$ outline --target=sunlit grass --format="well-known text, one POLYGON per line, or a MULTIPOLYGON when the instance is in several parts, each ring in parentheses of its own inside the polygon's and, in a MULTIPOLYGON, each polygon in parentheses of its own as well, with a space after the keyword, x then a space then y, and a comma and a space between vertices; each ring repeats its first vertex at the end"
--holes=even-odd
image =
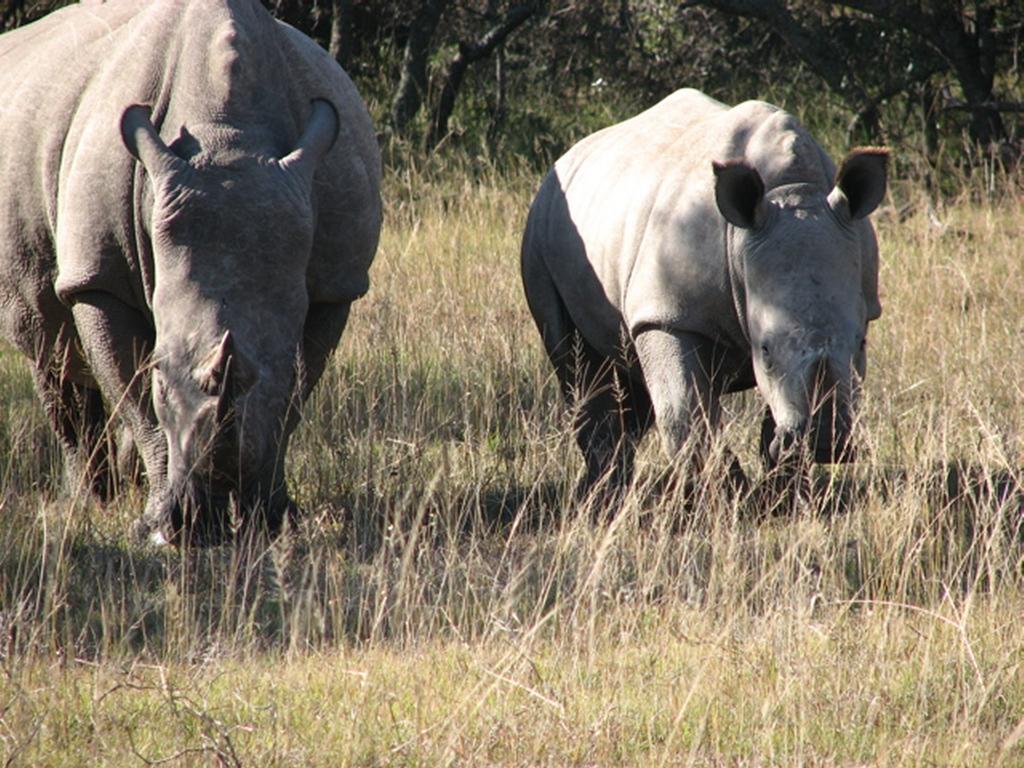
MULTIPOLYGON (((105 509, 61 493, 55 453, 25 365, 9 350, 0 354, 0 740, 14 765, 123 764, 171 758, 182 764, 269 765, 495 764, 506 765, 981 765, 1022 763, 1024 726, 1024 551, 1021 538, 1024 405, 1024 218, 1018 201, 928 208, 909 198, 879 213, 884 315, 872 329, 858 466, 816 473, 817 494, 785 515, 759 520, 754 500, 729 500, 721 491, 721 465, 712 461, 693 499, 657 490, 665 464, 653 436, 644 447, 637 487, 614 522, 599 524, 570 503, 581 460, 518 284, 518 240, 536 175, 456 172, 427 165, 389 177, 385 229, 369 295, 353 309, 350 325, 293 441, 288 477, 307 519, 270 548, 242 546, 189 555, 138 548, 127 541, 126 528, 144 501, 136 490, 105 509)), ((756 394, 731 398, 723 438, 758 482, 756 394)))

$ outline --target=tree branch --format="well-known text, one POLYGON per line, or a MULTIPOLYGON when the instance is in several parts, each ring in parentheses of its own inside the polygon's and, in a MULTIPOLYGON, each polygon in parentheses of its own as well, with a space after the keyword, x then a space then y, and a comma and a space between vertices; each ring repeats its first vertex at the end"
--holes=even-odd
POLYGON ((432 147, 436 147, 448 133, 448 122, 453 111, 459 89, 466 70, 471 64, 487 57, 507 39, 509 35, 519 27, 536 12, 535 3, 525 3, 511 7, 502 21, 489 30, 475 42, 459 41, 458 52, 447 67, 444 85, 435 111, 428 143, 432 147))
POLYGON ((780 0, 693 0, 685 3, 681 7, 707 6, 730 14, 759 19, 765 22, 806 62, 825 80, 829 87, 855 109, 861 109, 869 98, 841 57, 836 56, 827 31, 814 20, 798 21, 780 0))

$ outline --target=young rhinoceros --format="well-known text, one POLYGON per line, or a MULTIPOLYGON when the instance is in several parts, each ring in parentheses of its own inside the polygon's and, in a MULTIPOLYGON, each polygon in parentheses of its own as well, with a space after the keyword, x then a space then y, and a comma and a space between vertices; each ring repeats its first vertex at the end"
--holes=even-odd
POLYGON ((158 541, 212 543, 225 539, 237 523, 278 528, 291 506, 284 480, 285 451, 300 405, 315 384, 346 323, 351 302, 365 294, 380 227, 380 157, 370 119, 349 78, 328 55, 302 34, 272 18, 256 0, 116 0, 66 8, 0 38, 0 179, 0 333, 32 359, 38 391, 62 443, 73 484, 107 495, 111 492, 108 416, 123 425, 121 434, 141 458, 149 488, 147 507, 135 530, 158 541))
POLYGON ((634 118, 585 138, 562 157, 545 179, 531 207, 522 245, 522 275, 528 302, 567 400, 578 405, 577 439, 587 462, 586 490, 606 476, 615 488, 630 481, 635 445, 655 418, 666 453, 675 459, 690 438, 696 450, 686 459, 697 464, 720 415, 720 395, 757 386, 768 404, 762 435, 762 453, 770 466, 807 446, 818 463, 849 460, 848 441, 859 382, 864 377, 867 324, 879 317, 877 240, 867 218, 885 194, 887 153, 878 149, 853 150, 837 172, 824 151, 792 116, 766 103, 753 101, 729 108, 693 90, 680 90, 634 118))

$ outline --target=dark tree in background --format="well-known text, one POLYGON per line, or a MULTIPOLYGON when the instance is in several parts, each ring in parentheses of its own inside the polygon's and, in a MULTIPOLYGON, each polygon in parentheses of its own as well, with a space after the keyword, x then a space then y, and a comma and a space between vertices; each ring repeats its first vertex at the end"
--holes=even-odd
POLYGON ((926 88, 936 74, 951 76, 963 97, 947 96, 941 108, 962 110, 969 114, 968 134, 973 144, 985 153, 1008 157, 1021 151, 1009 145, 1010 138, 1002 114, 1024 110, 1024 105, 1003 100, 995 93, 997 73, 1016 71, 1024 19, 1024 4, 1016 0, 919 0, 915 2, 892 2, 888 0, 847 0, 828 2, 800 2, 777 0, 692 0, 683 6, 707 6, 729 14, 761 20, 793 49, 863 120, 870 131, 877 131, 877 104, 907 91, 926 88), (870 61, 858 61, 866 51, 872 55, 870 61))
POLYGON ((431 42, 448 0, 423 0, 409 27, 402 60, 401 74, 391 109, 391 124, 395 131, 401 135, 406 135, 410 123, 416 115, 426 97, 428 82, 427 62, 431 52, 431 42))
MULTIPOLYGON (((967 170, 976 163, 1014 168, 1020 160, 1024 86, 1020 57, 1024 35, 1023 0, 571 0, 261 0, 273 14, 313 37, 351 74, 370 106, 382 136, 397 140, 394 163, 418 151, 470 151, 495 159, 525 157, 541 168, 583 135, 648 106, 679 87, 694 86, 726 102, 761 97, 791 110, 834 145, 885 141, 897 148, 896 158, 918 157, 967 170)), ((65 0, 0 0, 0 19, 5 30, 27 23, 64 4, 65 0)))
POLYGON ((68 0, 0 0, 0 31, 7 31, 40 18, 60 6, 68 4, 68 0))
POLYGON ((428 145, 435 148, 448 134, 448 123, 455 106, 456 100, 463 78, 468 67, 487 58, 495 52, 513 32, 531 17, 538 8, 536 3, 525 3, 513 6, 500 19, 495 7, 496 3, 490 2, 484 16, 486 20, 495 24, 476 41, 459 40, 457 53, 448 63, 445 70, 443 86, 432 118, 428 145))

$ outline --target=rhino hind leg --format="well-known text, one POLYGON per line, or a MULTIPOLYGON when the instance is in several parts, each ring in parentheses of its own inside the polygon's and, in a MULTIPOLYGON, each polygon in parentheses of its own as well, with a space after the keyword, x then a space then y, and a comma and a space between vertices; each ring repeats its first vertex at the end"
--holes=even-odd
POLYGON ((110 501, 116 492, 116 479, 113 462, 114 449, 108 432, 106 411, 99 390, 71 380, 60 372, 63 366, 37 365, 35 375, 37 391, 62 449, 65 469, 65 483, 73 496, 85 491, 102 502, 110 501))
POLYGON ((586 463, 586 472, 575 492, 580 501, 596 495, 597 509, 613 507, 632 478, 636 446, 652 422, 651 403, 643 382, 632 375, 624 361, 610 359, 598 352, 585 338, 575 325, 551 278, 543 268, 524 259, 524 282, 530 307, 557 376, 564 399, 573 413, 575 436, 586 463))
POLYGON ((649 397, 643 384, 633 379, 623 367, 586 349, 586 341, 579 341, 576 346, 585 348, 563 363, 559 376, 567 401, 574 410, 576 439, 586 461, 586 474, 577 490, 577 497, 583 499, 596 492, 599 499, 615 506, 632 480, 636 448, 652 422, 652 411, 649 397))

